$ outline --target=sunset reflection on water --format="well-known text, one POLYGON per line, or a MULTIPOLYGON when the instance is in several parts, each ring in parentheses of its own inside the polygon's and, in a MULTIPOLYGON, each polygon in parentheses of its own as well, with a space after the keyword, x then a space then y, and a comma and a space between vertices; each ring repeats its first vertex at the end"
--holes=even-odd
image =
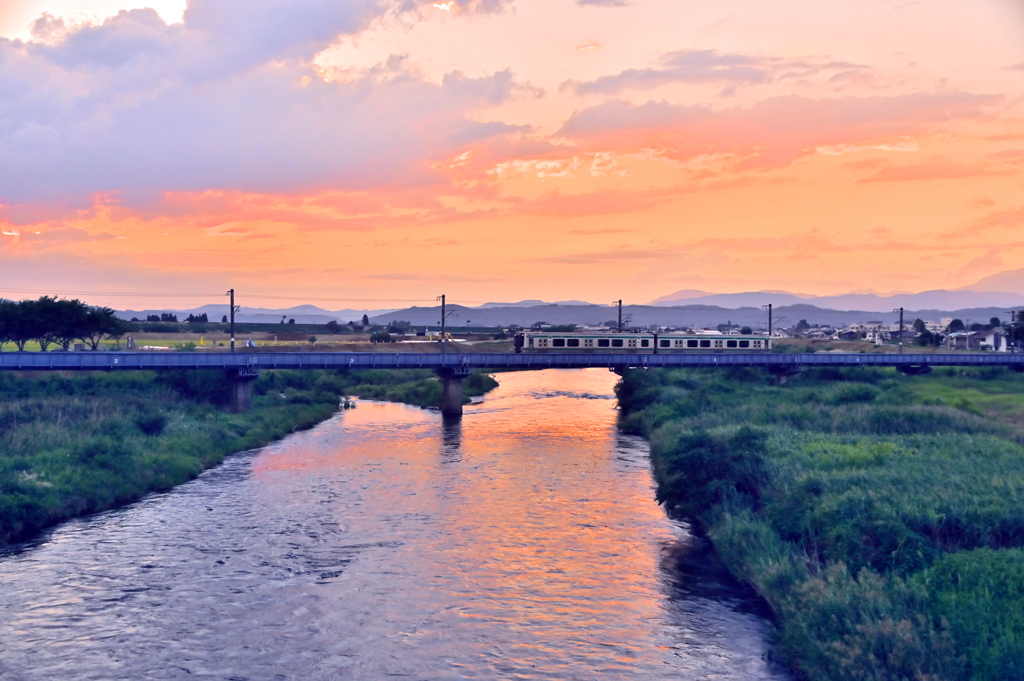
MULTIPOLYGON (((365 540, 383 530, 403 544, 390 550, 397 568, 391 585, 406 600, 402 610, 419 613, 415 627, 418 646, 439 646, 438 656, 475 659, 475 665, 504 665, 506 673, 582 674, 591 664, 614 676, 653 678, 698 652, 700 647, 679 651, 676 628, 706 627, 707 617, 688 623, 675 622, 670 603, 677 579, 673 557, 688 550, 689 537, 656 506, 644 441, 617 434, 613 386, 618 377, 604 370, 497 374, 501 386, 479 404, 467 406, 464 419, 444 421, 437 413, 382 403, 363 403, 296 447, 296 442, 258 458, 253 468, 262 479, 302 470, 313 479, 328 478, 347 487, 366 486, 367 493, 333 503, 339 526, 365 540), (448 648, 452 630, 460 630, 460 645, 448 648)), ((742 677, 768 675, 759 658, 758 621, 735 612, 751 631, 742 677)), ((733 634, 724 630, 714 635, 726 640, 733 634)))
POLYGON ((444 420, 439 413, 396 404, 367 403, 254 454, 237 455, 185 485, 124 508, 69 522, 38 542, 0 557, 0 677, 17 681, 81 678, 416 679, 773 679, 785 676, 765 663, 764 625, 754 601, 715 569, 682 524, 669 519, 654 502, 646 442, 617 433, 613 374, 602 370, 552 371, 498 374, 501 386, 457 420, 444 420))

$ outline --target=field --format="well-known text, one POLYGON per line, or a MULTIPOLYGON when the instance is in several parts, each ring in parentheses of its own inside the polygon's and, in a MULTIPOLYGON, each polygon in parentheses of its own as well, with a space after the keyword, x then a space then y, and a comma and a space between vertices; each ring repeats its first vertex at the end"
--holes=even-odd
MULTIPOLYGON (((26 539, 44 528, 72 517, 111 508, 187 481, 231 453, 259 447, 298 429, 311 427, 334 414, 345 395, 431 406, 440 402, 441 383, 427 370, 341 372, 322 371, 266 371, 254 384, 253 409, 243 414, 228 414, 224 408, 229 399, 229 385, 223 372, 213 371, 13 375, 0 373, 0 545, 26 539)), ((482 394, 498 384, 486 374, 475 374, 464 380, 464 398, 482 394)))
MULTIPOLYGON (((416 352, 429 353, 440 352, 440 343, 426 341, 421 337, 395 337, 399 342, 371 344, 368 334, 278 334, 256 333, 247 335, 236 334, 236 350, 250 352, 371 352, 416 352), (257 348, 248 348, 244 345, 251 339, 257 348), (315 344, 308 341, 309 335, 314 335, 317 339, 315 344)), ((168 351, 224 352, 229 350, 230 337, 223 333, 176 333, 146 332, 129 334, 134 339, 137 350, 168 351)), ((490 335, 465 335, 466 342, 450 342, 448 352, 512 352, 512 340, 493 341, 490 335)), ((100 351, 126 350, 126 339, 118 341, 105 340, 100 343, 100 351)), ((13 343, 0 344, 0 352, 14 352, 16 348, 13 343)), ((39 351, 38 343, 31 341, 26 344, 26 351, 39 351)))
POLYGON ((757 589, 775 612, 779 649, 800 675, 813 679, 1024 679, 1024 402, 1024 376, 1002 369, 942 369, 923 377, 905 377, 892 370, 807 371, 780 388, 757 371, 629 371, 617 389, 623 414, 621 428, 650 437, 659 499, 707 535, 730 570, 757 589))

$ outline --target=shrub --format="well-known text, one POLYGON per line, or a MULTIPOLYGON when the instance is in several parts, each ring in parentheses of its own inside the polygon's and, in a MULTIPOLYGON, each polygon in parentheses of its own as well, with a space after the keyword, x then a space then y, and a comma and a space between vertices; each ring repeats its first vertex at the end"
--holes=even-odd
POLYGON ((152 436, 160 435, 163 431, 167 422, 166 416, 157 412, 153 412, 139 415, 135 420, 137 426, 145 435, 152 436))
POLYGON ((848 383, 838 385, 827 393, 823 400, 825 403, 833 405, 840 405, 861 402, 869 402, 874 400, 879 395, 880 390, 874 386, 864 383, 848 383))
POLYGON ((700 431, 690 434, 664 433, 652 443, 659 451, 657 462, 659 483, 656 495, 658 502, 677 508, 685 515, 695 517, 716 505, 739 498, 740 503, 756 504, 760 500, 761 488, 770 477, 764 458, 765 438, 763 433, 744 427, 730 437, 700 431))
POLYGON ((1024 551, 1018 549, 1008 550, 979 549, 954 553, 943 558, 914 579, 927 593, 927 610, 935 624, 947 623, 952 636, 966 660, 966 677, 978 681, 995 681, 1024 678, 1024 551))

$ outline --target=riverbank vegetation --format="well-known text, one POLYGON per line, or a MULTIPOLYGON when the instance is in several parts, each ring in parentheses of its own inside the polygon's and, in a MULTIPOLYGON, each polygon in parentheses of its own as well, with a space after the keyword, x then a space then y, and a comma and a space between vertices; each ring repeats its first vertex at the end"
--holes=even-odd
POLYGON ((670 370, 628 372, 617 388, 624 430, 646 435, 651 441, 659 501, 691 519, 706 534, 729 569, 758 590, 775 612, 779 647, 797 672, 810 679, 1024 679, 1024 381, 1024 377, 1000 368, 939 370, 927 376, 908 377, 883 369, 807 371, 780 387, 755 370, 716 371, 670 370))
MULTIPOLYGON (((220 462, 227 454, 263 446, 294 431, 309 428, 333 415, 345 395, 434 407, 440 400, 442 386, 429 370, 385 371, 319 371, 267 371, 254 383, 253 409, 243 414, 226 413, 231 388, 223 372, 207 371, 0 375, 0 545, 26 539, 46 527, 69 518, 108 509, 137 499, 149 492, 165 490, 195 477, 203 470, 220 462)), ((488 375, 475 374, 463 381, 466 398, 487 392, 498 384, 488 375)))

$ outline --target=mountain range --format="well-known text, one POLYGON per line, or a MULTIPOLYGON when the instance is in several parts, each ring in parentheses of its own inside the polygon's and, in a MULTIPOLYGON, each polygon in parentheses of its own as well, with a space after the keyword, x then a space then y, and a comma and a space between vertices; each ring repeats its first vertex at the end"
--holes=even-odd
POLYGON ((817 307, 838 310, 856 310, 888 312, 898 308, 921 310, 954 310, 967 308, 1012 307, 1024 306, 1024 272, 1024 268, 1002 272, 986 277, 971 285, 950 290, 944 289, 926 291, 917 293, 895 292, 884 295, 874 291, 856 291, 842 295, 824 296, 776 291, 718 294, 692 289, 681 290, 654 300, 650 305, 668 307, 686 305, 714 305, 725 308, 758 307, 770 303, 774 306, 797 304, 811 304, 817 307))
POLYGON ((1024 294, 1005 292, 997 292, 936 290, 917 293, 897 293, 883 296, 875 293, 854 293, 832 296, 814 296, 775 291, 768 291, 726 294, 715 294, 689 290, 684 290, 653 300, 651 305, 661 307, 674 307, 684 305, 712 305, 729 309, 745 307, 759 307, 771 303, 776 307, 784 305, 810 304, 816 307, 837 310, 860 310, 878 312, 888 312, 901 307, 908 309, 941 309, 950 310, 967 308, 1024 306, 1024 294))
MULTIPOLYGON (((761 306, 771 303, 779 323, 793 323, 805 318, 811 323, 838 325, 879 320, 893 321, 895 309, 902 307, 910 321, 918 317, 932 322, 949 316, 986 322, 992 317, 1004 317, 1009 308, 1024 307, 1024 294, 1013 292, 1024 290, 1024 268, 995 274, 966 287, 910 293, 898 292, 883 295, 874 291, 856 291, 842 295, 826 296, 775 291, 717 294, 688 288, 659 298, 646 305, 625 305, 622 310, 634 324, 646 326, 654 324, 697 327, 714 326, 728 321, 751 326, 763 325, 767 316, 761 306)), ((489 302, 476 307, 449 304, 451 326, 507 326, 511 324, 529 325, 541 321, 557 324, 599 324, 614 320, 617 313, 614 307, 574 300, 549 303, 539 300, 523 300, 516 302, 489 302)), ((417 326, 437 326, 441 320, 439 307, 416 307, 394 310, 345 309, 332 311, 312 305, 300 305, 281 309, 245 307, 236 315, 236 321, 254 323, 278 323, 289 318, 301 323, 323 324, 333 320, 343 323, 361 320, 364 313, 375 325, 403 319, 417 326)), ((225 304, 211 304, 187 310, 126 310, 117 313, 122 317, 144 319, 149 315, 173 312, 182 320, 190 314, 207 314, 211 321, 217 321, 229 311, 225 304)))
MULTIPOLYGON (((332 311, 308 304, 285 308, 259 308, 242 306, 235 318, 238 323, 278 323, 284 320, 292 319, 301 324, 325 324, 331 321, 342 323, 361 320, 364 314, 372 316, 386 313, 391 310, 361 310, 347 309, 332 311)), ((206 313, 211 322, 218 322, 229 313, 229 304, 208 304, 196 308, 184 309, 153 309, 117 311, 117 315, 127 321, 133 318, 144 320, 150 315, 159 315, 163 313, 175 313, 182 322, 189 314, 200 315, 206 313)))

